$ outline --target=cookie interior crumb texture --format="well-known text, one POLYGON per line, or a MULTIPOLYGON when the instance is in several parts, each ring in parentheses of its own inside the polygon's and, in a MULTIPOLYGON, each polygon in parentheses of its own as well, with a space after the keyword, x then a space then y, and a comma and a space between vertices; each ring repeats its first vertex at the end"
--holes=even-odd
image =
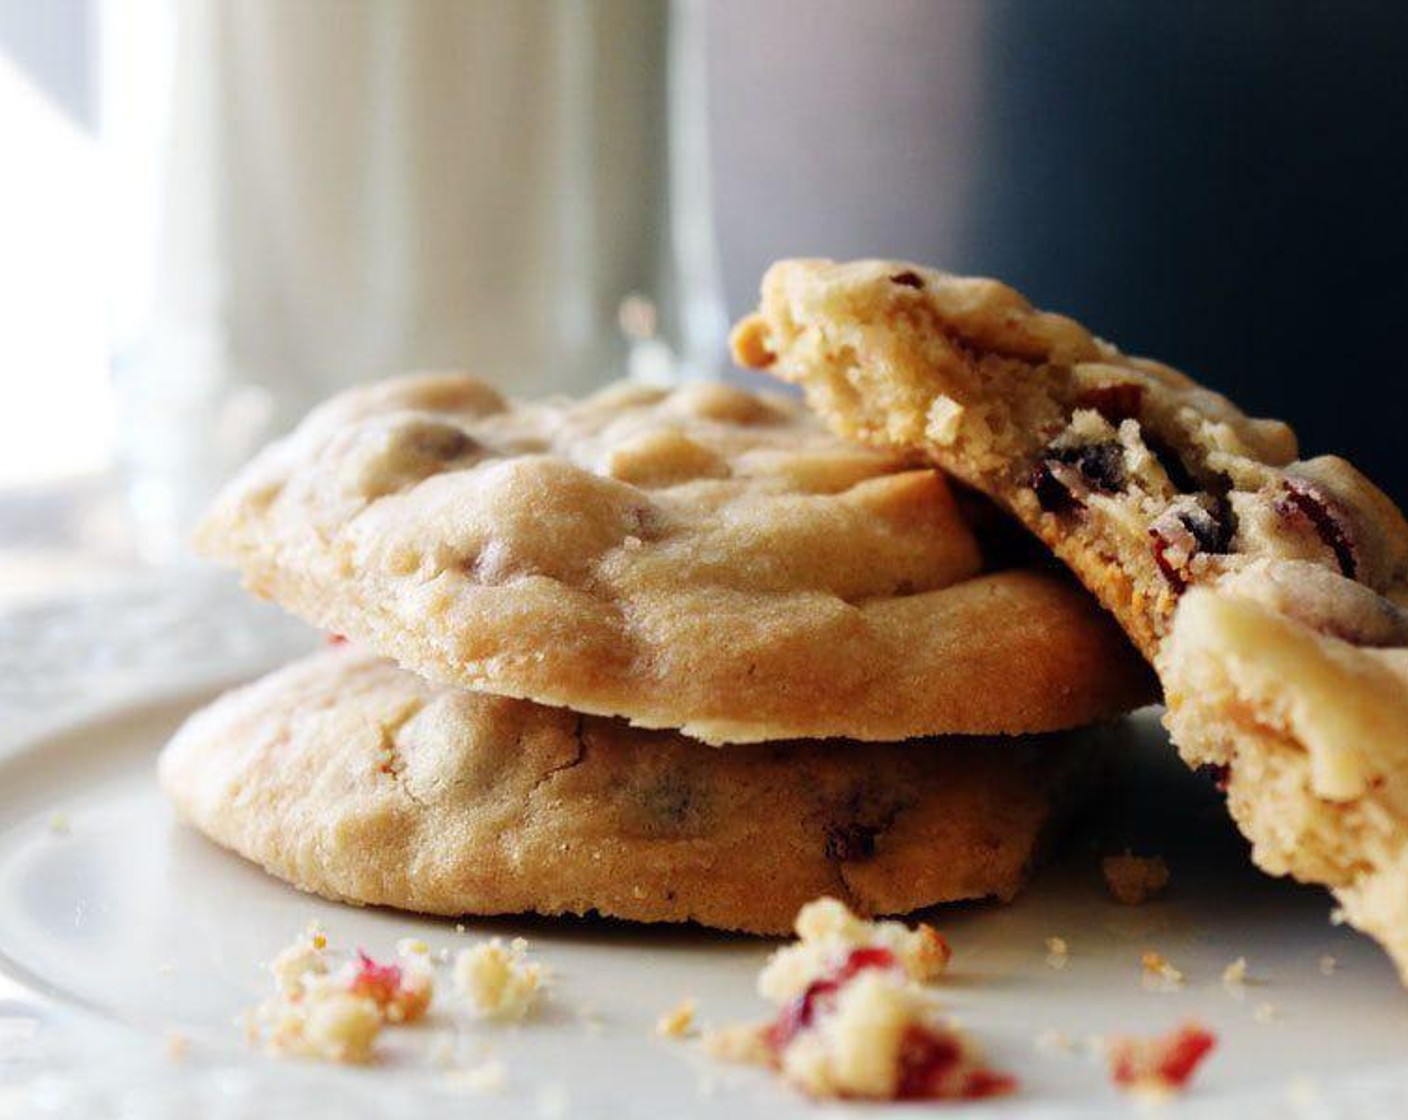
POLYGON ((1223 775, 1231 813, 1250 840, 1260 868, 1331 887, 1350 922, 1379 940, 1408 975, 1408 679, 1408 526, 1393 502, 1342 458, 1297 459, 1296 437, 1284 423, 1247 417, 1234 404, 1165 364, 1128 356, 1068 318, 1034 309, 1019 293, 994 280, 960 277, 902 262, 794 260, 768 270, 758 311, 737 326, 732 343, 738 360, 802 385, 812 406, 839 432, 878 448, 924 455, 1006 507, 1077 574, 1157 666, 1167 702, 1167 724, 1185 760, 1223 775))
POLYGON ((349 391, 316 409, 292 435, 268 448, 226 488, 197 534, 201 549, 240 568, 251 591, 438 681, 684 732, 713 744, 810 737, 886 741, 943 733, 1017 733, 1068 728, 1118 714, 1150 698, 1150 683, 1119 632, 1080 591, 1048 572, 985 571, 982 550, 941 474, 904 453, 867 449, 838 440, 789 398, 700 383, 670 391, 623 383, 580 401, 510 402, 475 377, 444 374, 402 378, 349 391))

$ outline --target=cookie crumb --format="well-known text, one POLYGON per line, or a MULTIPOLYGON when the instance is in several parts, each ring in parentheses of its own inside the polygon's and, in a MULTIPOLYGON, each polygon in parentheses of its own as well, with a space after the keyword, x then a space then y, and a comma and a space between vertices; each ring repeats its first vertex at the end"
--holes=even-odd
POLYGON ((705 1053, 721 1061, 742 1064, 767 1065, 771 1063, 772 1052, 768 1044, 766 1027, 759 1024, 732 1024, 722 1027, 705 1030, 699 1043, 705 1053))
POLYGON ((697 1008, 696 1001, 691 997, 686 997, 672 1009, 661 1016, 656 1023, 656 1033, 662 1037, 677 1038, 684 1037, 692 1031, 697 1008))
POLYGON ((173 1028, 165 1031, 163 1037, 165 1053, 168 1059, 174 1062, 181 1062, 188 1056, 191 1045, 191 1038, 183 1032, 173 1028))
POLYGON ((1245 989, 1248 967, 1244 957, 1239 957, 1224 968, 1221 977, 1222 986, 1235 998, 1240 1000, 1245 997, 1245 989))
POLYGON ((1064 969, 1069 962, 1069 950, 1068 943, 1061 937, 1051 936, 1044 941, 1047 951, 1046 963, 1050 968, 1058 970, 1064 969))
POLYGON ((1147 950, 1141 956, 1141 965, 1143 973, 1142 982, 1146 990, 1164 992, 1178 990, 1183 986, 1184 974, 1158 952, 1153 950, 1147 950))
POLYGON ((808 903, 799 911, 795 924, 799 941, 776 952, 759 975, 758 994, 775 1003, 802 994, 811 983, 851 950, 865 948, 881 949, 891 954, 895 965, 914 981, 927 982, 945 973, 952 953, 944 937, 923 922, 912 929, 896 921, 869 922, 856 916, 841 901, 826 896, 808 903))
POLYGON ((57 835, 69 835, 72 830, 72 823, 68 814, 61 812, 55 812, 50 815, 47 827, 50 832, 57 835))
POLYGON ((167 961, 158 965, 156 969, 156 974, 164 976, 168 975, 172 975, 176 973, 177 967, 175 963, 171 961, 167 961))
POLYGON ((985 1066, 971 1039, 941 1012, 925 984, 944 973, 951 955, 946 941, 927 925, 911 929, 899 922, 872 922, 861 919, 836 899, 822 898, 802 908, 795 923, 799 941, 776 952, 759 976, 758 993, 780 1008, 770 1023, 731 1026, 706 1032, 701 1044, 706 1052, 723 1059, 771 1066, 787 1081, 812 1097, 879 1100, 976 1099, 1007 1094, 1016 1088, 1015 1078, 985 1066))
POLYGON ((1142 857, 1126 853, 1121 855, 1107 856, 1101 861, 1101 870, 1110 895, 1121 904, 1132 906, 1140 905, 1162 892, 1169 882, 1170 872, 1162 857, 1142 857))
POLYGON ((454 977, 457 991, 471 1001, 477 1011, 487 1019, 520 1020, 526 1017, 533 1007, 546 980, 546 972, 541 964, 527 960, 527 941, 516 937, 506 948, 499 938, 495 938, 459 952, 455 960, 454 977))
POLYGON ((1053 1028, 1049 1028, 1034 1037, 1034 1047, 1037 1052, 1045 1054, 1069 1054, 1075 1049, 1074 1041, 1064 1032, 1053 1028))
POLYGON ((346 967, 341 975, 346 988, 354 994, 371 999, 387 1022, 397 1024, 417 1021, 425 1015, 433 996, 433 975, 428 965, 418 960, 407 960, 404 964, 382 965, 358 949, 356 962, 346 967))
POLYGON ((508 1085, 507 1068, 500 1059, 489 1059, 477 1065, 450 1071, 446 1076, 446 1080, 451 1086, 464 1089, 477 1094, 502 1093, 508 1085))
POLYGON ((1319 959, 1318 966, 1320 973, 1325 976, 1329 976, 1337 972, 1338 964, 1337 960, 1334 956, 1326 954, 1319 959))
POLYGON ((1276 1007, 1272 1003, 1266 1002, 1258 1005, 1253 1012, 1253 1020, 1260 1024, 1267 1024, 1278 1018, 1279 1013, 1276 1007))
POLYGON ((412 937, 399 939, 396 945, 397 955, 403 957, 428 955, 430 951, 429 946, 423 939, 412 937))
POLYGON ((1329 920, 1331 925, 1336 926, 1341 926, 1347 923, 1348 919, 1346 911, 1341 907, 1335 907, 1330 911, 1329 920))
POLYGON ((275 994, 243 1017, 244 1032, 251 1045, 262 1040, 267 1053, 347 1064, 366 1064, 374 1059, 374 1045, 384 1025, 411 1022, 423 1017, 433 995, 433 978, 428 965, 418 962, 404 966, 379 964, 362 951, 334 973, 329 966, 327 937, 312 923, 302 934, 277 954, 268 966, 275 988, 275 994))

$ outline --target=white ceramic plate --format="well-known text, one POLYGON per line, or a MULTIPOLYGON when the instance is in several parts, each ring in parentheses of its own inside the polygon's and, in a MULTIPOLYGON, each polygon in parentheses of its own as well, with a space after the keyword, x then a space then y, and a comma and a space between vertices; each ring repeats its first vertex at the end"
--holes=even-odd
MULTIPOLYGON (((703 1021, 747 1020, 764 1013, 751 988, 768 943, 693 930, 635 928, 602 922, 518 919, 454 923, 338 906, 300 894, 176 824, 154 785, 154 754, 182 717, 213 692, 111 706, 87 722, 0 745, 0 1114, 343 1117, 393 1109, 400 1115, 630 1117, 814 1116, 818 1109, 756 1070, 719 1066, 687 1043, 653 1037, 655 1018, 685 995, 697 996, 703 1021), (481 935, 524 935, 557 975, 545 1015, 511 1029, 434 1015, 424 1027, 388 1033, 389 1057, 374 1070, 348 1070, 268 1059, 247 1049, 233 1018, 268 991, 261 963, 314 918, 338 944, 389 955, 397 938, 414 935, 451 950, 481 935), (476 1095, 435 1064, 450 1048, 465 1065, 501 1060, 508 1075, 502 1093, 476 1095), (167 1056, 173 1031, 192 1042, 183 1060, 167 1056)), ((1151 714, 1139 718, 1137 761, 1110 798, 1104 820, 1089 823, 1014 906, 955 906, 932 916, 957 952, 945 998, 1001 1066, 1020 1076, 1020 1095, 971 1107, 972 1116, 1122 1115, 1130 1108, 1085 1049, 1086 1037, 1114 1032, 1157 1032, 1196 1016, 1218 1033, 1221 1043, 1190 1092, 1165 1115, 1400 1116, 1408 1093, 1408 996, 1375 946, 1328 921, 1328 896, 1254 873, 1209 784, 1176 765, 1151 714), (1175 876, 1166 896, 1141 908, 1123 908, 1106 899, 1095 853, 1124 845, 1166 856, 1175 876), (1182 991, 1150 992, 1141 983, 1140 953, 1156 948, 1187 975, 1182 991), (1223 988, 1221 971, 1238 956, 1248 960, 1249 981, 1239 996, 1223 988), (1053 1029, 1075 1041, 1072 1053, 1039 1052, 1033 1040, 1053 1029), (1071 947, 1067 968, 1050 968, 1044 941, 1055 934, 1071 947)))

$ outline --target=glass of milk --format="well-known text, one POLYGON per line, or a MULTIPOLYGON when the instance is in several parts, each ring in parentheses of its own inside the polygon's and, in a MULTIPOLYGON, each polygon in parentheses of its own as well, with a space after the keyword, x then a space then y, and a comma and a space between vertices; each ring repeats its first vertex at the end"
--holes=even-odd
POLYGON ((172 553, 218 481, 267 436, 292 424, 312 403, 345 386, 409 369, 467 369, 516 395, 582 391, 627 374, 665 380, 710 373, 720 357, 726 327, 718 295, 710 225, 696 5, 692 0, 303 0, 111 0, 103 10, 102 122, 113 183, 112 249, 119 454, 150 555, 172 553))

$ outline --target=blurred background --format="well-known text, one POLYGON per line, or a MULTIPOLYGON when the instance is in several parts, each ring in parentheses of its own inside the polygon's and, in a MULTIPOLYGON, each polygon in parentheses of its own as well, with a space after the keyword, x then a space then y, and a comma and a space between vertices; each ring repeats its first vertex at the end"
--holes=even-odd
POLYGON ((1122 346, 1182 366, 1253 410, 1295 423, 1307 453, 1345 452, 1401 502, 1408 494, 1398 426, 1407 400, 1396 342, 1407 264, 1408 7, 1396 3, 893 0, 0 0, 0 606, 107 585, 153 565, 182 563, 188 523, 216 483, 259 443, 336 387, 408 367, 476 369, 518 394, 578 390, 627 374, 660 380, 725 374, 726 323, 750 306, 763 268, 783 255, 893 255, 1008 279, 1041 304, 1079 317, 1122 346))

